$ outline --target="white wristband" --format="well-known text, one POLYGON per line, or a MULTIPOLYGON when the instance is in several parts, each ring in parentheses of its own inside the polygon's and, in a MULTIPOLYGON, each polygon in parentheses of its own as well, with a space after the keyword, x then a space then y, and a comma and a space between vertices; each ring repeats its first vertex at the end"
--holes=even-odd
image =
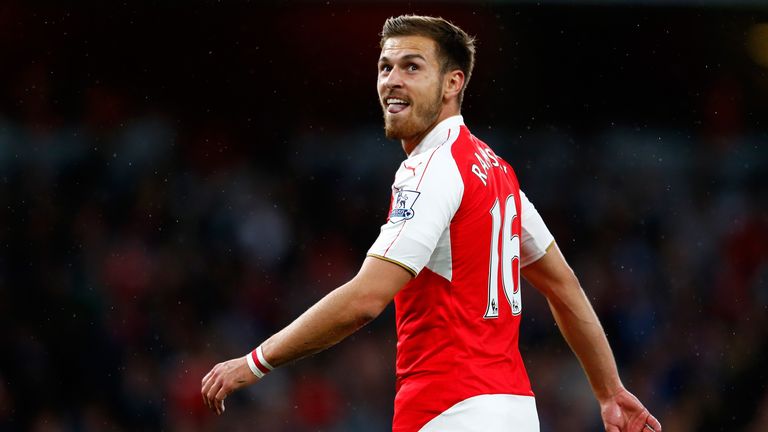
POLYGON ((263 354, 262 346, 258 346, 256 350, 257 358, 260 363, 270 371, 271 371, 275 368, 269 364, 266 360, 263 354))
POLYGON ((267 362, 263 354, 262 346, 260 346, 245 356, 249 367, 253 374, 260 379, 275 368, 267 362))
POLYGON ((246 359, 249 367, 253 374, 259 378, 259 379, 263 378, 264 374, 257 367, 253 359, 252 351, 251 353, 246 354, 246 359))

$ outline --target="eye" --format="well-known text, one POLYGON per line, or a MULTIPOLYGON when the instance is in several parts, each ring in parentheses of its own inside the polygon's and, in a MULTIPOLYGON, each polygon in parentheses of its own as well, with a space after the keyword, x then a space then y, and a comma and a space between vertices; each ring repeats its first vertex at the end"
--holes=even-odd
POLYGON ((389 72, 392 70, 392 66, 387 64, 382 64, 380 67, 380 71, 385 72, 389 72))
POLYGON ((419 69, 418 65, 412 63, 408 65, 407 70, 410 72, 414 72, 418 70, 419 69))

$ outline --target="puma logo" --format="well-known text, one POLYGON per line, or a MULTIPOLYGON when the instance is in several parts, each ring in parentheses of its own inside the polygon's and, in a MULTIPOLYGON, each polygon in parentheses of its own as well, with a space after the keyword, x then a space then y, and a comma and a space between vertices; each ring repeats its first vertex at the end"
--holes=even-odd
POLYGON ((403 161, 403 166, 407 169, 412 170, 414 177, 416 174, 416 168, 418 168, 422 163, 423 162, 419 162, 416 166, 412 167, 410 167, 404 162, 403 161))

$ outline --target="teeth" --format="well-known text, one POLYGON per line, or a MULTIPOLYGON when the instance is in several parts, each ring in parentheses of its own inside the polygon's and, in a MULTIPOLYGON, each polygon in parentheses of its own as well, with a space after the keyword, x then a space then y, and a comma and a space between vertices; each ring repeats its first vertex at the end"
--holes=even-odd
POLYGON ((386 100, 387 104, 407 104, 409 103, 404 100, 395 98, 389 98, 386 100))

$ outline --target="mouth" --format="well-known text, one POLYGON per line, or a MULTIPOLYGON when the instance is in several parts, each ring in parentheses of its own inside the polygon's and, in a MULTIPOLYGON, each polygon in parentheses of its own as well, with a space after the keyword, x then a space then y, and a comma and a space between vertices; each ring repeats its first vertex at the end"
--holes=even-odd
POLYGON ((400 98, 389 97, 384 100, 387 113, 394 114, 400 113, 410 106, 410 104, 407 100, 400 98))

